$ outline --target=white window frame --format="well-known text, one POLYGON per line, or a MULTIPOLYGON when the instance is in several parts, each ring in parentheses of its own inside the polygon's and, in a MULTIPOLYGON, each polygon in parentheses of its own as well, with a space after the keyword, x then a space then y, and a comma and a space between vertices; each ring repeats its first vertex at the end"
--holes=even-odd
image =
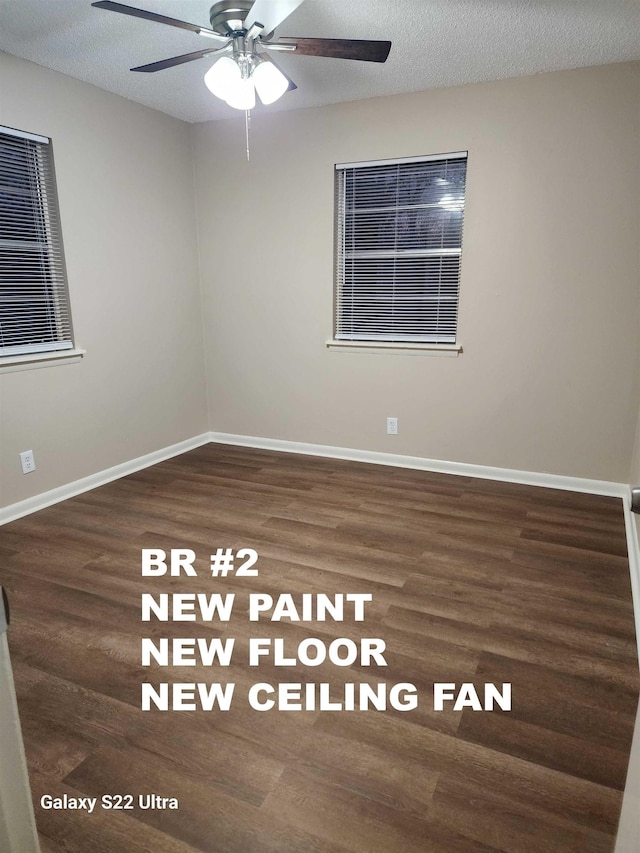
POLYGON ((335 164, 335 277, 333 338, 326 345, 332 349, 457 355, 462 349, 457 337, 463 216, 466 188, 467 151, 407 158, 335 164), (424 178, 440 169, 444 177, 431 184, 419 202, 381 199, 381 205, 366 205, 349 209, 347 205, 357 192, 375 199, 376 179, 403 174, 415 180, 421 171, 424 178), (441 233, 413 230, 408 248, 397 247, 403 224, 418 215, 429 217, 441 228, 441 233), (444 182, 450 165, 460 178, 460 162, 464 160, 463 179, 448 187, 444 182), (386 229, 389 242, 384 246, 384 237, 378 242, 376 230, 386 229), (443 187, 442 197, 437 198, 440 180, 443 187))
POLYGON ((84 351, 76 349, 74 341, 51 140, 47 137, 0 125, 0 189, 5 203, 0 205, 0 369, 25 369, 79 359, 84 351))

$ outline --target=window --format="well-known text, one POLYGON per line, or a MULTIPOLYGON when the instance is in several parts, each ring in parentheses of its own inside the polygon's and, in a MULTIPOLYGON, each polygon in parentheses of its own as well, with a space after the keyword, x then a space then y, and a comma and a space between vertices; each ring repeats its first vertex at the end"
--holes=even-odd
POLYGON ((50 139, 0 126, 0 364, 4 357, 61 351, 73 348, 72 329, 50 139))
POLYGON ((426 345, 455 344, 456 337, 467 153, 457 153, 432 157, 336 165, 336 316, 334 337, 336 341, 400 342, 426 345))

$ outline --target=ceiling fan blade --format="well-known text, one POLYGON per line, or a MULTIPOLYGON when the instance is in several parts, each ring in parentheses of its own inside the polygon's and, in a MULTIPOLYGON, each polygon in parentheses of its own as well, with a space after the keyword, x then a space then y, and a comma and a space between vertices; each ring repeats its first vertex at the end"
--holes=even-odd
POLYGON ((129 69, 136 72, 154 72, 162 70, 199 59, 215 53, 224 52, 225 48, 210 48, 178 56, 148 64, 129 69))
POLYGON ((94 7, 103 9, 176 27, 222 41, 226 41, 226 37, 210 29, 145 10, 140 9, 108 0, 100 0, 91 4, 94 7))
POLYGON ((264 35, 269 34, 285 20, 294 10, 299 7, 304 0, 255 0, 244 22, 245 29, 249 29, 252 24, 256 22, 262 24, 264 35))
POLYGON ((361 40, 312 38, 285 37, 279 39, 274 43, 274 47, 281 46, 295 46, 295 54, 366 61, 384 63, 390 53, 391 41, 361 40))

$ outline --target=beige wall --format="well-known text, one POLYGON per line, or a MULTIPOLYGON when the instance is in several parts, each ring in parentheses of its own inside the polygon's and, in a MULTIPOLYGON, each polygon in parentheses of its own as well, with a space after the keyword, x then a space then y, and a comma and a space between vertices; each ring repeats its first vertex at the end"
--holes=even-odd
MULTIPOLYGON (((384 451, 447 460, 628 482, 639 408, 639 295, 637 286, 640 173, 638 168, 640 65, 619 65, 253 117, 250 164, 245 159, 242 120, 189 127, 171 118, 40 67, 0 54, 0 123, 53 137, 76 337, 88 356, 79 364, 0 375, 0 505, 6 505, 202 433, 206 430, 384 451), (333 163, 468 149, 468 198, 463 253, 459 358, 332 352, 324 347, 333 326, 333 163), (190 141, 194 147, 208 385, 206 391, 190 141), (33 448, 38 469, 27 477, 20 473, 18 452, 33 448), (385 417, 399 417, 400 435, 385 436, 385 417)), ((640 450, 634 468, 640 478, 640 450)))
POLYGON ((487 465, 627 482, 637 417, 640 309, 638 282, 640 65, 626 64, 253 117, 250 164, 245 159, 241 120, 194 126, 202 279, 204 288, 211 429, 217 431, 383 451, 487 465), (333 163, 469 150, 459 329, 464 354, 456 359, 327 351, 325 344, 332 330, 333 232, 333 163), (399 417, 399 436, 385 436, 386 415, 399 417))
POLYGON ((197 260, 192 164, 188 125, 60 74, 0 53, 0 124, 52 137, 76 340, 88 352, 83 363, 0 375, 0 461, 1 505, 6 505, 202 433, 207 427, 201 312, 197 260), (34 450, 37 470, 25 476, 20 471, 18 452, 27 449, 34 450))

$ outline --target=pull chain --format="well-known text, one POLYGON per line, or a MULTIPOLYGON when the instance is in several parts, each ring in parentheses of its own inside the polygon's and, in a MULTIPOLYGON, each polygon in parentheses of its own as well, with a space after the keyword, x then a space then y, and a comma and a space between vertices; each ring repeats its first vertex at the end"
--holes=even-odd
POLYGON ((250 161, 250 149, 249 138, 250 116, 250 111, 246 110, 245 113, 245 127, 246 149, 246 153, 247 161, 250 161))

